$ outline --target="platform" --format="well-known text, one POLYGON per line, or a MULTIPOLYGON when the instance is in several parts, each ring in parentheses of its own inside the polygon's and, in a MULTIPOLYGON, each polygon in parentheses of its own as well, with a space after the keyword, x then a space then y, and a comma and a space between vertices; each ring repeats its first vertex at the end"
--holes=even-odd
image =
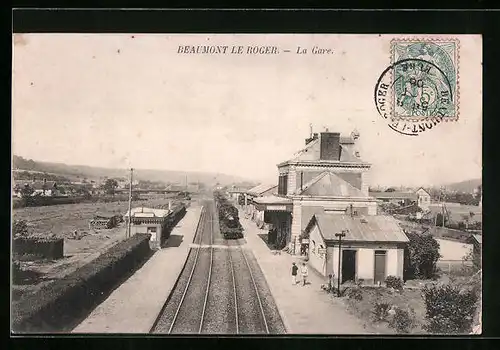
POLYGON ((172 231, 165 248, 159 250, 132 276, 115 290, 110 295, 105 301, 95 308, 89 316, 71 332, 76 333, 149 333, 150 330, 181 272, 189 253, 201 212, 201 206, 192 206, 187 209, 186 215, 172 231))
POLYGON ((292 261, 299 266, 303 263, 301 256, 293 256, 283 251, 279 256, 273 253, 259 235, 267 237, 267 231, 259 229, 254 222, 244 218, 244 214, 240 213, 240 221, 245 231, 245 237, 248 249, 252 250, 266 279, 288 333, 295 334, 373 334, 370 330, 366 329, 361 321, 346 311, 343 305, 321 289, 320 285, 327 282, 308 265, 309 275, 308 279, 310 283, 305 286, 291 284, 291 273, 292 261))

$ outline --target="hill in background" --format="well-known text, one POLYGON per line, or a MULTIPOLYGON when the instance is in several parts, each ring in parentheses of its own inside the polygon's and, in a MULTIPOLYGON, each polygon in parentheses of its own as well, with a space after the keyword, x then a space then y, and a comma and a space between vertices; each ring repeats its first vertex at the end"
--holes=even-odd
POLYGON ((450 184, 446 185, 446 189, 459 192, 469 193, 473 193, 476 188, 477 190, 478 186, 482 185, 482 179, 470 179, 472 180, 468 180, 450 184))
MULTIPOLYGON (((105 177, 112 178, 128 178, 129 174, 129 169, 119 169, 96 167, 81 165, 69 165, 61 163, 57 163, 36 161, 13 155, 13 170, 25 170, 35 172, 46 173, 64 176, 71 179, 79 178, 98 179, 105 177)), ((242 183, 247 183, 249 180, 235 176, 218 173, 179 171, 140 169, 134 169, 134 179, 141 180, 154 181, 168 183, 179 183, 183 184, 187 181, 189 183, 202 183, 208 186, 212 186, 217 184, 226 185, 242 183)))

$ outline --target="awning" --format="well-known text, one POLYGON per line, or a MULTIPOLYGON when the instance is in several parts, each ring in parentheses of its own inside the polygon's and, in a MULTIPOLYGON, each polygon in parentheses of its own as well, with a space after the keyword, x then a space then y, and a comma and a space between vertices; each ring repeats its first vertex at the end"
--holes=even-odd
POLYGON ((293 201, 289 198, 274 196, 265 196, 263 197, 259 197, 254 199, 255 208, 260 211, 279 211, 292 212, 293 205, 293 201))

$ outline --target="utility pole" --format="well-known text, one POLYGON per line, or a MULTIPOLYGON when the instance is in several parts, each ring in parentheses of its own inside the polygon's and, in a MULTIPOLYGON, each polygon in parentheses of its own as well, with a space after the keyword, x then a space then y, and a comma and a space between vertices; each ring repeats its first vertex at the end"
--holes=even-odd
POLYGON ((337 277, 338 281, 337 286, 338 284, 337 295, 339 298, 340 296, 340 282, 341 262, 341 250, 342 238, 345 237, 347 232, 350 232, 347 230, 343 230, 339 233, 336 233, 335 236, 338 237, 339 241, 339 245, 338 262, 338 273, 337 277))
POLYGON ((131 212, 132 192, 132 188, 133 172, 133 168, 131 168, 130 171, 130 176, 129 191, 129 195, 128 218, 128 222, 126 238, 129 238, 131 235, 131 212))

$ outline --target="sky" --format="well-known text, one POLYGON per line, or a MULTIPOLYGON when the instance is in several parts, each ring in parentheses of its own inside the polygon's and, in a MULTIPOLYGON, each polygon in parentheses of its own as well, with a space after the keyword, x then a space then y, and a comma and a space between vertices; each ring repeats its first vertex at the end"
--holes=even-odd
POLYGON ((14 154, 36 160, 115 168, 133 168, 218 172, 264 182, 277 182, 277 165, 302 148, 312 123, 314 132, 337 131, 348 134, 355 129, 360 133, 358 145, 362 159, 372 164, 369 177, 371 185, 437 185, 482 177, 482 66, 482 42, 480 36, 460 36, 459 82, 460 119, 455 122, 444 123, 415 137, 402 135, 393 131, 377 113, 373 100, 374 87, 381 73, 390 63, 390 41, 395 35, 198 35, 130 34, 17 34, 13 38, 13 94, 12 139, 14 154), (228 45, 226 54, 179 54, 179 45, 228 45), (246 54, 246 46, 276 46, 280 54, 246 54), (312 54, 314 46, 333 50, 327 54, 312 54), (228 54, 232 46, 243 46, 244 54, 228 54), (298 55, 304 47, 309 52, 298 55))

